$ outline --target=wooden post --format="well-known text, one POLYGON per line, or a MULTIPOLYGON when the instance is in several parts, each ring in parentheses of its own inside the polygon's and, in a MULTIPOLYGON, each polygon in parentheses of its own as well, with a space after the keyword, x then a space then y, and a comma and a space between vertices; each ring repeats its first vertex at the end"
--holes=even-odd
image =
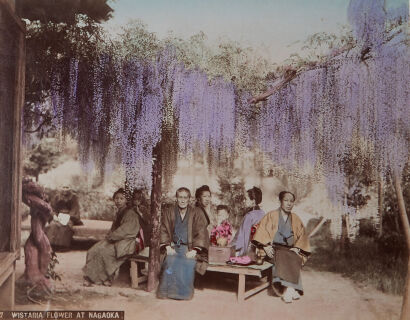
POLYGON ((408 261, 405 288, 403 296, 401 315, 400 319, 403 320, 408 319, 410 312, 410 227, 408 217, 406 211, 404 199, 402 190, 401 185, 401 174, 395 171, 393 178, 395 188, 398 202, 400 216, 406 241, 408 254, 408 261))
POLYGON ((325 217, 322 217, 318 224, 317 224, 309 234, 308 237, 313 237, 318 231, 321 227, 327 220, 325 217))
POLYGON ((148 278, 147 291, 152 291, 157 288, 160 269, 160 252, 159 248, 160 244, 160 227, 161 207, 162 185, 162 144, 160 140, 153 150, 153 165, 152 180, 151 203, 151 221, 152 231, 150 243, 149 265, 148 270, 148 278))
POLYGON ((0 121, 0 181, 2 188, 0 195, 0 305, 9 309, 14 309, 15 260, 19 258, 20 252, 20 218, 19 207, 21 200, 21 114, 24 101, 25 55, 25 26, 15 12, 15 1, 7 0, 0 0, 0 121))

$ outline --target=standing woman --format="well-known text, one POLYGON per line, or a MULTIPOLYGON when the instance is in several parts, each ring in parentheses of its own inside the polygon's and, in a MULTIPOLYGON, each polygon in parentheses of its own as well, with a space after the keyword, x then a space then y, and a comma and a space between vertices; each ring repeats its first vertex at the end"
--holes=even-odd
POLYGON ((259 223, 265 214, 265 213, 259 206, 262 200, 262 190, 256 187, 252 187, 254 188, 247 190, 245 197, 245 207, 247 208, 247 212, 245 215, 240 227, 233 240, 232 243, 235 246, 236 256, 254 255, 254 250, 249 248, 251 237, 251 231, 254 226, 259 223))
POLYGON ((139 250, 139 242, 136 241, 140 232, 139 215, 131 208, 127 207, 127 201, 125 191, 122 187, 114 193, 113 198, 115 204, 118 210, 110 230, 105 239, 95 244, 92 248, 87 251, 86 264, 83 269, 84 275, 84 286, 91 286, 93 283, 98 284, 102 284, 106 286, 111 286, 114 275, 121 265, 125 262, 127 258, 135 253, 139 250))
POLYGON ((202 185, 200 188, 196 189, 195 196, 196 201, 195 206, 200 208, 203 212, 206 220, 207 220, 207 224, 208 232, 212 229, 217 220, 217 216, 215 208, 212 205, 211 197, 212 197, 210 189, 208 185, 202 185))
POLYGON ((259 249, 261 256, 267 256, 268 260, 274 263, 273 271, 273 285, 277 292, 283 293, 282 298, 284 302, 290 303, 294 300, 299 299, 303 291, 300 273, 302 267, 310 253, 310 247, 309 240, 302 222, 296 214, 291 212, 294 205, 295 199, 294 194, 288 191, 279 192, 280 208, 269 212, 263 217, 255 234, 253 242, 259 249))

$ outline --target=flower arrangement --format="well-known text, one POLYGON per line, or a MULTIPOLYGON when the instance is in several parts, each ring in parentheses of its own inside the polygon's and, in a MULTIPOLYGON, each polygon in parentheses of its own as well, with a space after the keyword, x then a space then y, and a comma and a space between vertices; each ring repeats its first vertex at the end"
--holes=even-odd
POLYGON ((211 229, 210 241, 212 245, 219 246, 226 246, 229 242, 231 238, 232 232, 232 227, 230 223, 226 220, 225 220, 218 226, 214 226, 212 230, 211 229))

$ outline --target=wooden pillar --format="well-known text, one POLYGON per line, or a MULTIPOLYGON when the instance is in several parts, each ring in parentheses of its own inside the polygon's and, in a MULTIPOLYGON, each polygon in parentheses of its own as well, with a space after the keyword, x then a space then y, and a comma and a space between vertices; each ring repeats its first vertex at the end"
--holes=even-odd
POLYGON ((20 221, 19 206, 21 199, 21 116, 24 99, 25 55, 25 26, 15 13, 15 0, 0 0, 0 151, 0 181, 1 187, 0 200, 0 301, 2 306, 12 309, 14 304, 15 260, 19 258, 20 246, 20 221))

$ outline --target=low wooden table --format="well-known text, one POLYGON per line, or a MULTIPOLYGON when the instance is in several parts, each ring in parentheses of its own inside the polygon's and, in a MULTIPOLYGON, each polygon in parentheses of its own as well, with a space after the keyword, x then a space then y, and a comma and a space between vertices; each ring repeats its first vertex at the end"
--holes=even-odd
POLYGON ((238 274, 238 284, 237 299, 239 303, 243 302, 247 298, 257 293, 266 288, 270 286, 271 280, 271 272, 269 270, 273 265, 265 261, 262 265, 253 265, 247 266, 231 265, 223 264, 209 263, 207 271, 216 272, 229 273, 234 274, 238 274), (258 276, 263 283, 252 289, 245 292, 245 281, 247 275, 258 276), (262 278, 262 271, 268 270, 268 274, 262 278))

